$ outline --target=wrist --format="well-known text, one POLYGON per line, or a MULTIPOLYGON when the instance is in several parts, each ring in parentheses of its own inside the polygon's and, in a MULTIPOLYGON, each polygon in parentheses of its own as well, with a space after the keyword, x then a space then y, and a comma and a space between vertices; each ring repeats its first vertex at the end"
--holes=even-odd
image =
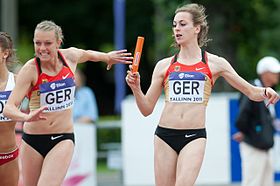
POLYGON ((264 96, 267 97, 268 96, 267 93, 267 87, 265 87, 264 90, 264 96))
POLYGON ((29 114, 27 114, 23 113, 21 121, 23 122, 27 122, 29 119, 29 114))
POLYGON ((263 87, 261 91, 261 96, 266 99, 267 97, 267 87, 263 87))
POLYGON ((111 64, 109 64, 109 62, 110 58, 109 53, 105 53, 105 57, 104 61, 107 65, 106 69, 109 70, 111 69, 111 64))
POLYGON ((105 53, 105 54, 104 58, 105 56, 104 62, 108 63, 106 64, 109 65, 109 60, 110 58, 109 53, 105 53))

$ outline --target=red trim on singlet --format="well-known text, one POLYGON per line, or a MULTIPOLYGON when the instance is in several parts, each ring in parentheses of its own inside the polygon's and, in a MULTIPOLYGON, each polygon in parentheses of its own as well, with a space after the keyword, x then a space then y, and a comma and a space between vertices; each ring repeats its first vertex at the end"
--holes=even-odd
POLYGON ((0 153, 0 166, 13 160, 17 158, 19 154, 19 150, 17 147, 14 151, 7 153, 0 153))
POLYGON ((203 52, 205 52, 204 55, 205 62, 202 60, 192 65, 189 65, 183 64, 177 61, 177 54, 173 57, 167 70, 164 77, 163 86, 165 83, 166 79, 167 79, 169 74, 176 71, 177 72, 200 72, 204 74, 209 77, 211 81, 211 85, 213 86, 212 74, 208 64, 208 59, 206 51, 203 52), (179 68, 177 71, 176 68, 179 68))
POLYGON ((74 78, 74 74, 69 66, 66 61, 64 57, 60 51, 58 49, 58 53, 61 58, 62 62, 63 62, 63 66, 61 70, 56 75, 52 76, 49 75, 43 72, 40 73, 40 71, 41 71, 36 57, 35 56, 34 60, 36 67, 38 75, 38 78, 36 83, 29 92, 28 95, 28 97, 29 99, 33 91, 35 91, 39 89, 39 85, 45 82, 43 81, 46 80, 48 81, 46 82, 51 82, 59 80, 63 79, 62 78, 62 76, 66 76, 68 73, 67 79, 68 78, 74 78), (69 72, 71 74, 68 74, 69 72))
POLYGON ((62 60, 65 65, 71 70, 71 69, 66 61, 65 57, 62 55, 61 51, 58 50, 58 53, 62 60))
MULTIPOLYGON (((36 56, 34 59, 34 60, 37 71, 38 77, 40 76, 40 70, 41 72, 39 65, 38 66, 39 61, 38 63, 36 56)), ((38 80, 37 79, 37 81, 38 81, 38 80)), ((36 83, 37 83, 37 82, 36 81, 36 83)))

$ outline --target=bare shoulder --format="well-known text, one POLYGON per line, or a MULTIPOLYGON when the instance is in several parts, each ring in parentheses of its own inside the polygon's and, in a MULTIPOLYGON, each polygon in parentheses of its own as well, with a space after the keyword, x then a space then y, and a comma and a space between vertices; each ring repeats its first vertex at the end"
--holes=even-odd
POLYGON ((36 64, 34 60, 35 59, 31 59, 25 63, 19 71, 17 75, 16 76, 17 81, 20 80, 31 81, 35 81, 38 75, 37 70, 38 72, 37 66, 36 68, 36 64))
POLYGON ((166 57, 168 58, 164 58, 160 60, 157 62, 154 70, 154 74, 156 74, 162 77, 164 77, 168 68, 171 63, 172 57, 166 57))
POLYGON ((161 67, 159 68, 164 68, 169 66, 173 57, 166 57, 168 58, 164 58, 160 60, 156 63, 156 68, 161 67))
POLYGON ((74 47, 70 47, 68 48, 63 49, 59 49, 63 54, 67 54, 76 53, 81 51, 81 49, 74 47))
POLYGON ((230 67, 230 65, 228 61, 223 57, 213 54, 209 53, 207 53, 208 59, 208 63, 211 71, 213 75, 217 74, 223 71, 224 71, 230 67))
POLYGON ((75 47, 68 47, 70 48, 62 49, 59 50, 65 58, 71 61, 75 61, 75 60, 79 59, 79 58, 82 54, 82 50, 75 47))
POLYGON ((222 64, 227 63, 227 60, 223 57, 210 53, 207 52, 207 55, 209 64, 224 65, 222 64))
POLYGON ((29 60, 22 66, 22 67, 19 72, 19 73, 23 71, 24 72, 28 72, 29 73, 31 71, 35 72, 36 70, 37 72, 36 62, 35 64, 34 58, 29 60))
POLYGON ((67 64, 71 66, 72 71, 75 71, 77 64, 79 60, 83 54, 83 50, 75 47, 71 47, 64 49, 60 49, 60 51, 66 60, 67 64))

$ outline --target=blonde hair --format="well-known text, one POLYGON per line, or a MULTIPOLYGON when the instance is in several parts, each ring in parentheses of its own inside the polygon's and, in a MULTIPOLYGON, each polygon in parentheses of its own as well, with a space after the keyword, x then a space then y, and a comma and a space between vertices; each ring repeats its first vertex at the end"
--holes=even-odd
MULTIPOLYGON (((187 12, 191 14, 192 15, 192 19, 194 26, 200 26, 200 31, 198 35, 198 45, 201 47, 206 46, 210 39, 207 38, 209 28, 207 20, 206 21, 207 16, 205 13, 205 6, 193 3, 191 4, 187 4, 180 7, 176 9, 175 14, 175 15, 180 12, 187 12)), ((175 44, 175 46, 178 46, 178 44, 175 44)))
POLYGON ((43 21, 38 24, 37 25, 35 29, 35 30, 48 31, 54 31, 55 33, 56 38, 57 40, 61 40, 62 43, 64 38, 63 33, 61 27, 55 24, 53 21, 46 20, 44 21, 43 21))
POLYGON ((18 60, 14 49, 13 48, 13 42, 11 37, 8 33, 4 32, 0 32, 0 47, 2 51, 8 50, 6 51, 10 52, 8 53, 8 57, 6 59, 6 63, 9 68, 12 68, 13 65, 18 62, 18 60))

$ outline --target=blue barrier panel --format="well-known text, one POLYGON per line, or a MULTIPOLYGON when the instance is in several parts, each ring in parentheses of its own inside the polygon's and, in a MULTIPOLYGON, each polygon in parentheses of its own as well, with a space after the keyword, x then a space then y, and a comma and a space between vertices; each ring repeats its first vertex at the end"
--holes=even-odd
MULTIPOLYGON (((239 143, 233 140, 232 137, 232 136, 237 130, 235 126, 235 123, 239 108, 238 101, 237 99, 230 99, 229 107, 230 115, 230 138, 231 144, 230 142, 231 148, 231 181, 234 182, 240 182, 241 180, 241 161, 239 149, 239 143)), ((278 102, 275 107, 276 115, 277 118, 280 118, 280 103, 278 102)), ((275 181, 280 181, 280 172, 275 172, 275 181)), ((280 131, 276 131, 275 135, 280 135, 280 131)), ((278 157, 280 158, 280 154, 275 156, 278 157)), ((279 140, 280 138, 276 139, 279 140)))
POLYGON ((237 132, 237 130, 235 126, 236 117, 238 113, 238 106, 239 108, 238 100, 236 99, 230 99, 229 107, 230 115, 230 134, 231 156, 231 181, 234 182, 240 182, 241 180, 241 160, 239 150, 239 143, 235 141, 232 139, 232 135, 237 132))

